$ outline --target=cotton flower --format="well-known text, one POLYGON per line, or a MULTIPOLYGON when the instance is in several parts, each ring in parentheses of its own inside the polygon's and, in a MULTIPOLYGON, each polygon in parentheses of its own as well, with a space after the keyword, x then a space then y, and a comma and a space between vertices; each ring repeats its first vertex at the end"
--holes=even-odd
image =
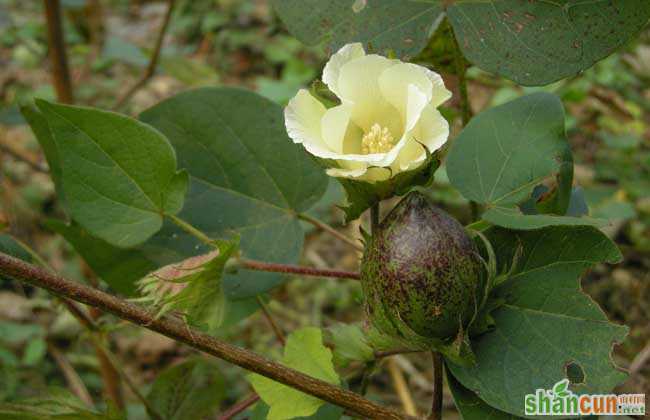
POLYGON ((444 145, 449 135, 449 125, 436 108, 451 97, 451 92, 446 89, 441 76, 424 67, 373 54, 366 54, 360 42, 346 45, 330 58, 323 71, 323 81, 340 100, 341 104, 328 109, 305 89, 300 90, 285 109, 285 124, 289 135, 295 143, 301 143, 308 152, 320 158, 336 162, 336 166, 326 170, 330 176, 349 178, 372 183, 388 179, 402 172, 416 169, 424 163, 428 152, 432 153, 444 145))

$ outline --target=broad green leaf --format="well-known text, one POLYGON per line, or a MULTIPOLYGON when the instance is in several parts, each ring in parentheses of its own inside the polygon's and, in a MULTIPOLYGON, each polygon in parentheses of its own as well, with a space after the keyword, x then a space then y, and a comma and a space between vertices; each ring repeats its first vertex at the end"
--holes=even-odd
POLYGON ((116 410, 109 408, 103 413, 88 407, 65 389, 51 388, 45 394, 36 398, 30 398, 10 403, 4 403, 0 404, 0 417, 4 420, 126 420, 125 416, 116 410))
MULTIPOLYGON (((323 345, 321 331, 317 328, 310 327, 295 331, 289 335, 285 348, 282 364, 314 377, 339 386, 340 381, 332 362, 332 352, 323 345)), ((262 376, 256 374, 252 374, 247 377, 263 401, 271 407, 268 416, 268 420, 281 420, 314 415, 325 402, 315 397, 306 394, 262 376)))
POLYGON ((490 406, 479 398, 476 394, 464 387, 447 371, 447 382, 457 408, 462 420, 513 420, 522 419, 522 417, 518 417, 504 412, 490 406))
POLYGON ((544 85, 576 74, 588 68, 623 45, 646 25, 650 16, 650 3, 646 0, 559 0, 555 1, 537 0, 470 0, 455 2, 446 10, 463 53, 470 61, 484 70, 502 75, 522 85, 544 85))
POLYGON ((164 214, 177 214, 182 207, 187 185, 187 174, 176 170, 176 161, 174 151, 165 137, 157 131, 142 123, 120 114, 87 108, 56 104, 37 99, 36 104, 46 121, 55 144, 60 167, 61 183, 68 210, 72 218, 96 236, 116 246, 127 247, 138 245, 161 229, 164 214))
POLYGON ((141 278, 157 268, 156 263, 149 259, 141 249, 124 249, 115 247, 103 240, 92 236, 84 229, 76 223, 67 224, 57 220, 48 220, 45 226, 64 237, 80 255, 93 271, 113 289, 118 292, 127 295, 133 295, 136 289, 135 280, 141 278))
MULTIPOLYGON (((251 92, 233 88, 203 88, 182 93, 162 102, 142 114, 141 119, 162 131, 175 147, 180 166, 186 168, 191 176, 190 189, 180 217, 215 239, 237 233, 241 239, 241 250, 244 257, 279 263, 295 263, 301 251, 304 233, 295 215, 310 208, 325 192, 328 180, 323 171, 299 146, 293 144, 286 134, 281 107, 251 92)), ((170 224, 166 224, 165 228, 145 246, 157 255, 163 254, 165 264, 207 251, 194 239, 170 224)), ((282 282, 282 275, 241 270, 237 275, 227 275, 224 285, 227 296, 231 298, 249 297, 268 290, 282 282)))
POLYGON ((214 334, 222 324, 225 317, 226 303, 222 285, 223 272, 226 264, 232 255, 238 251, 238 240, 231 241, 215 241, 216 250, 204 255, 192 257, 179 263, 168 265, 149 275, 139 282, 140 289, 143 294, 159 311, 158 317, 170 311, 177 311, 181 313, 190 325, 200 328, 210 334, 214 334))
POLYGON ((519 208, 505 207, 492 207, 483 213, 482 217, 483 219, 496 225, 512 229, 523 230, 527 230, 536 229, 548 226, 559 225, 589 225, 599 227, 607 226, 609 222, 605 219, 587 217, 557 216, 545 214, 536 214, 532 215, 524 214, 519 208))
POLYGON ((437 0, 427 1, 406 0, 397 2, 392 0, 345 0, 333 1, 311 0, 273 0, 272 3, 276 11, 293 35, 306 44, 313 45, 325 42, 329 52, 333 52, 345 44, 353 42, 362 42, 367 51, 384 53, 392 51, 398 56, 413 56, 423 49, 433 31, 434 27, 442 12, 441 2, 437 0))
POLYGON ((59 201, 65 206, 65 202, 64 191, 61 183, 62 179, 61 163, 57 149, 46 119, 40 111, 35 106, 27 105, 21 107, 21 113, 30 126, 45 155, 50 170, 50 174, 54 183, 59 201))
POLYGON ((330 335, 330 340, 333 346, 334 358, 335 364, 345 366, 353 361, 368 362, 374 360, 375 357, 373 349, 368 342, 365 334, 360 325, 354 324, 345 324, 339 323, 327 328, 330 335))
POLYGON ((192 420, 211 417, 218 410, 225 393, 225 383, 216 363, 210 360, 197 357, 169 368, 160 373, 152 385, 147 398, 158 414, 165 420, 192 420))
MULTIPOLYGON (((344 409, 335 405, 327 403, 320 407, 315 414, 302 417, 295 417, 294 420, 338 420, 342 418, 349 419, 350 417, 344 417, 343 413, 344 409)), ((267 417, 270 410, 270 407, 262 401, 257 402, 254 409, 250 411, 250 415, 249 420, 267 420, 267 417)))
POLYGON ((515 268, 510 276, 494 290, 495 296, 504 299, 506 303, 491 313, 496 323, 495 329, 475 338, 472 344, 477 360, 477 366, 467 368, 448 363, 451 373, 466 387, 491 406, 514 415, 523 415, 524 395, 538 388, 549 389, 561 379, 575 377, 575 372, 569 374, 568 367, 580 370, 584 381, 571 384, 571 390, 577 394, 610 392, 626 375, 615 367, 610 354, 613 343, 622 341, 628 330, 624 327, 610 323, 598 305, 580 289, 579 277, 583 271, 600 262, 615 263, 621 260, 621 254, 614 244, 600 230, 587 226, 554 226, 534 231, 508 231, 504 229, 492 229, 487 232, 496 252, 502 271, 515 260, 515 268))
POLYGON ((569 205, 573 175, 571 154, 565 133, 563 106, 556 96, 546 93, 535 93, 487 110, 474 118, 453 142, 446 164, 447 171, 451 184, 459 190, 465 198, 485 205, 487 209, 482 218, 493 223, 515 229, 534 229, 551 225, 597 225, 601 222, 588 218, 564 216, 569 205), (542 181, 553 177, 557 177, 557 189, 545 200, 541 198, 533 205, 535 211, 543 210, 555 213, 561 218, 550 214, 526 215, 518 207, 523 204, 530 206, 530 198, 533 191, 542 181))

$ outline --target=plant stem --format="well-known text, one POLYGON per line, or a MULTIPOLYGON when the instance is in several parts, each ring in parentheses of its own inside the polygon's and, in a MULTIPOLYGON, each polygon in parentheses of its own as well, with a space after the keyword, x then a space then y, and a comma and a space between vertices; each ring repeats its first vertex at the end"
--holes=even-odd
POLYGON ((455 69, 458 80, 459 97, 460 101, 461 110, 462 126, 465 127, 469 122, 472 117, 472 111, 468 96, 466 73, 467 69, 466 61, 461 51, 456 37, 454 35, 454 59, 455 69))
POLYGON ((59 0, 44 0, 45 11, 48 31, 48 45, 50 61, 52 68, 52 78, 58 101, 64 103, 73 103, 74 100, 70 75, 67 60, 63 30, 60 2, 59 0))
POLYGON ((272 316, 267 306, 261 297, 259 295, 256 297, 259 305, 265 318, 270 325, 274 332, 278 341, 279 341, 282 346, 285 346, 286 340, 284 334, 272 316))
POLYGON ((102 291, 64 278, 0 252, 0 273, 5 276, 43 288, 54 294, 75 300, 113 314, 118 317, 186 344, 204 352, 328 402, 340 406, 366 418, 399 419, 413 419, 391 409, 383 407, 352 392, 316 378, 311 377, 281 364, 267 359, 251 351, 237 347, 200 331, 191 328, 180 320, 164 316, 156 319, 145 309, 102 291))
POLYGON ((161 26, 157 36, 154 48, 148 64, 145 71, 135 84, 119 98, 111 109, 116 110, 122 107, 137 91, 145 86, 154 74, 158 63, 165 35, 170 22, 174 6, 175 0, 168 0, 168 7, 161 26))
POLYGON ((205 244, 211 247, 214 247, 214 241, 204 233, 187 222, 174 215, 169 214, 165 215, 178 226, 189 234, 193 236, 198 239, 205 244))
MULTIPOLYGON (((461 112, 462 127, 464 127, 468 124, 472 117, 471 105, 468 96, 468 89, 466 76, 467 68, 467 63, 463 55, 455 35, 453 35, 454 49, 454 57, 455 71, 458 78, 458 86, 460 102, 461 112)), ((480 215, 480 209, 478 203, 470 201, 471 220, 476 221, 480 215)))
POLYGON ((102 352, 104 356, 110 364, 119 374, 122 379, 133 393, 143 404, 146 408, 149 415, 155 420, 164 420, 162 416, 158 413, 151 403, 141 394, 137 386, 124 370, 122 369, 121 364, 116 358, 114 354, 107 347, 101 337, 97 333, 91 337, 95 344, 102 352))
POLYGON ((442 396, 443 384, 442 380, 443 372, 443 360, 440 352, 432 352, 433 376, 433 395, 431 412, 428 418, 430 420, 441 420, 442 416, 442 410, 443 394, 442 396))
POLYGON ((371 206, 370 211, 371 233, 372 234, 374 234, 379 224, 380 214, 380 203, 376 203, 371 206))
POLYGON ((408 415, 417 416, 415 405, 401 370, 393 358, 389 358, 387 362, 387 366, 395 389, 402 404, 404 410, 408 415))
POLYGON ((230 420, 239 414, 243 412, 258 401, 260 400, 259 394, 253 394, 243 400, 232 406, 218 417, 218 420, 230 420))
POLYGON ((85 385, 78 374, 62 352, 52 343, 48 341, 47 347, 50 354, 61 371, 71 391, 75 395, 90 408, 94 408, 94 403, 85 385))
POLYGON ((357 272, 353 272, 337 270, 320 269, 295 265, 272 263, 263 262, 245 259, 239 259, 239 267, 247 270, 273 272, 302 275, 306 276, 325 277, 345 279, 352 279, 359 280, 361 275, 357 272))
POLYGON ((321 221, 306 214, 298 213, 297 216, 299 219, 303 220, 328 233, 332 235, 361 252, 365 249, 356 241, 343 234, 329 225, 321 221))

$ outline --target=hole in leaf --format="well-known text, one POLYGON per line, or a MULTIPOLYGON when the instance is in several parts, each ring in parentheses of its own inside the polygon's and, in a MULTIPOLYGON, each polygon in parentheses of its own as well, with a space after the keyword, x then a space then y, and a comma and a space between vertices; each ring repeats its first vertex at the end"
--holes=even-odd
POLYGON ((583 368, 577 363, 572 361, 565 364, 565 375, 567 379, 569 379, 570 383, 575 385, 576 384, 583 384, 585 380, 585 374, 583 368))

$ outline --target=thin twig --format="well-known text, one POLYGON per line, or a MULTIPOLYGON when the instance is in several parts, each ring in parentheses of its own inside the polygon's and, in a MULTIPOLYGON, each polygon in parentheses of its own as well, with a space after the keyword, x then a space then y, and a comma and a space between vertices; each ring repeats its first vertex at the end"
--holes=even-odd
POLYGON ((22 162, 26 164, 35 171, 42 173, 48 174, 49 172, 47 167, 33 160, 22 153, 5 144, 0 143, 0 150, 13 158, 18 161, 22 162))
POLYGON ((468 96, 466 73, 467 69, 467 63, 463 55, 457 40, 454 35, 454 58, 455 70, 458 81, 458 85, 462 123, 463 127, 467 125, 472 117, 471 105, 468 96))
POLYGON ((262 311, 263 315, 267 321, 270 325, 274 332, 278 341, 279 341, 282 346, 285 346, 286 340, 284 334, 272 316, 267 306, 260 296, 258 294, 257 299, 258 303, 262 311))
POLYGON ((171 19, 175 1, 173 0, 168 0, 168 6, 161 26, 157 36, 155 46, 145 71, 135 84, 119 98, 111 109, 116 110, 120 108, 140 89, 144 87, 155 73, 158 63, 165 35, 171 19))
POLYGON ((230 420, 246 410, 251 406, 260 400, 259 394, 251 394, 250 396, 243 400, 232 406, 224 412, 218 417, 218 420, 230 420))
POLYGON ((298 218, 307 222, 313 225, 319 229, 332 235, 342 241, 351 246, 356 250, 362 252, 364 251, 363 247, 356 241, 343 234, 331 226, 321 221, 306 214, 300 213, 296 215, 298 218))
POLYGON ((433 376, 434 376, 433 383, 433 390, 432 407, 431 412, 428 418, 430 420, 441 420, 442 416, 442 410, 443 396, 442 392, 443 360, 441 354, 436 351, 432 352, 433 376))
POLYGON ((650 361, 650 342, 637 355, 633 360, 629 367, 629 375, 632 376, 636 374, 643 368, 646 363, 650 361))
POLYGON ((76 396, 90 408, 94 408, 94 403, 85 385, 78 374, 62 352, 52 343, 48 342, 48 351, 61 371, 72 393, 76 396))
POLYGON ((363 417, 401 420, 413 418, 386 407, 381 406, 350 391, 302 373, 249 351, 220 340, 212 336, 191 328, 180 320, 165 316, 156 318, 147 310, 102 291, 83 284, 71 281, 6 254, 0 252, 0 274, 47 290, 56 295, 65 297, 97 308, 140 326, 161 334, 248 370, 349 410, 363 417))
POLYGON ((70 75, 67 60, 63 30, 60 2, 59 0, 44 0, 45 11, 48 31, 48 41, 49 55, 52 68, 52 78, 58 101, 64 103, 73 103, 74 99, 70 75))
POLYGON ((417 412, 416 407, 401 370, 394 358, 389 358, 387 361, 387 367, 395 389, 402 404, 404 411, 409 415, 416 416, 417 412))
POLYGON ((308 276, 323 277, 360 280, 360 275, 358 272, 353 272, 338 270, 320 269, 295 265, 286 264, 270 263, 245 259, 239 259, 239 266, 243 269, 258 271, 275 272, 308 276))
POLYGON ((121 363, 117 360, 115 356, 108 348, 100 337, 96 334, 92 336, 92 338, 94 343, 102 352, 104 356, 118 373, 133 393, 142 403, 146 408, 149 415, 156 420, 163 420, 163 418, 152 405, 140 392, 137 386, 134 382, 121 366, 121 363))

